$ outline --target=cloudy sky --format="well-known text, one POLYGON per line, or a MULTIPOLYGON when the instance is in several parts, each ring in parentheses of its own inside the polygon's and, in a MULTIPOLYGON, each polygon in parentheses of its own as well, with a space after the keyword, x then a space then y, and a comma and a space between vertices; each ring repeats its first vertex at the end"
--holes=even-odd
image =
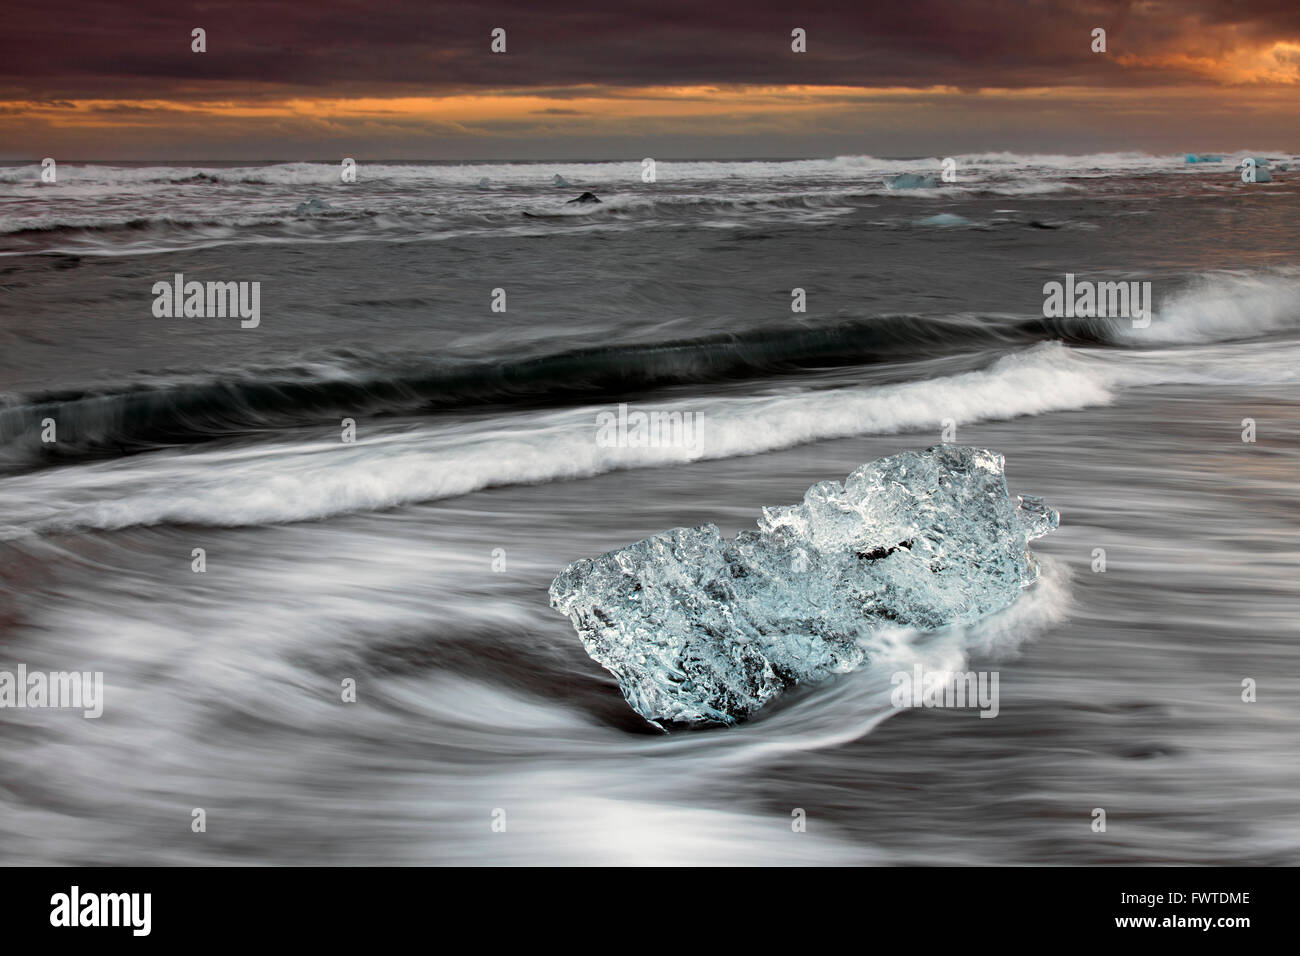
POLYGON ((1132 148, 1154 150, 1300 149, 1300 0, 1066 0, 910 0, 906 2, 591 0, 584 4, 546 0, 344 0, 55 2, 9 4, 0 23, 0 159, 281 159, 524 159, 950 155, 978 151, 1084 152, 1132 148), (491 52, 492 30, 506 30, 506 53, 491 52), (807 52, 791 51, 791 31, 806 30, 807 52), (191 52, 193 29, 206 30, 206 53, 191 52), (1095 28, 1106 30, 1106 53, 1092 52, 1095 28))

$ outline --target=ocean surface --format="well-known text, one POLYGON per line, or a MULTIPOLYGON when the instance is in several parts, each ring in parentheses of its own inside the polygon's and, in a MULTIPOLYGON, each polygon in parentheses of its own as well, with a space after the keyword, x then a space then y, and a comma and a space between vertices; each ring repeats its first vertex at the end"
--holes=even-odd
POLYGON ((468 164, 358 162, 356 183, 341 183, 338 163, 124 165, 60 162, 52 184, 35 164, 0 166, 0 670, 104 672, 104 716, 66 709, 0 708, 0 864, 1300 864, 1300 230, 1300 161, 1286 153, 1250 152, 1203 164, 1149 154, 956 156, 956 182, 891 190, 894 175, 940 176, 939 158, 657 163, 650 183, 640 162, 468 164), (1060 530, 1033 543, 1044 573, 1011 607, 971 627, 904 636, 872 667, 792 693, 739 727, 659 732, 638 717, 546 598, 551 579, 569 563, 677 526, 717 523, 727 535, 868 461, 949 439, 1003 453, 1011 493, 1040 495, 1061 514, 1060 530), (1001 712, 890 707, 890 674, 915 665, 998 672, 1001 712), (1122 317, 1044 317, 1044 283, 1089 280, 1151 283, 1150 325, 1122 317), (705 426, 699 447, 603 447, 596 417, 619 406, 698 413, 705 426), (156 316, 154 285, 184 280, 260 283, 259 318, 156 316), (1272 159, 1273 182, 1244 184, 1234 163, 1247 155, 1272 159), (566 204, 588 190, 601 204, 566 204))

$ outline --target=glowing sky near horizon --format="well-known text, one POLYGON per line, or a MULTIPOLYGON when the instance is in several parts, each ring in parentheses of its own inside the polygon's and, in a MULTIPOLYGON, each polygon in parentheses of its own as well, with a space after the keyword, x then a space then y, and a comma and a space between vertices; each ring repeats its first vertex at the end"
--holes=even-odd
POLYGON ((1077 152, 1116 149, 1300 148, 1292 139, 1300 111, 1300 5, 1290 2, 1111 0, 878 4, 625 2, 616 5, 520 2, 422 3, 407 0, 378 7, 348 2, 178 3, 150 0, 117 6, 82 1, 7 10, 0 33, 0 160, 59 154, 73 158, 318 158, 341 154, 372 158, 600 158, 616 156, 789 156, 833 154, 928 155, 988 150, 1077 152), (507 30, 507 53, 490 53, 490 32, 498 26, 507 30), (191 28, 206 29, 207 53, 191 52, 191 28), (791 52, 790 31, 807 30, 807 53, 791 52), (1092 30, 1106 29, 1107 52, 1092 52, 1092 30))

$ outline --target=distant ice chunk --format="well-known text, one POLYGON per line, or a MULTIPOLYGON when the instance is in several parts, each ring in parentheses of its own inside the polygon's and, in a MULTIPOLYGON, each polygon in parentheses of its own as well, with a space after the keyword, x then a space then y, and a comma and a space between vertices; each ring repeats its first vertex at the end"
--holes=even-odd
POLYGON ((799 505, 764 508, 758 529, 725 540, 716 525, 672 529, 595 558, 578 560, 561 572, 550 586, 550 606, 569 616, 589 655, 615 676, 629 705, 651 723, 732 723, 750 716, 794 683, 820 681, 868 664, 863 639, 885 624, 928 630, 974 621, 1013 603, 1022 588, 1037 580, 1038 567, 1026 543, 1056 528, 1059 516, 1038 498, 1024 496, 1018 505, 1008 497, 1001 454, 952 444, 883 458, 859 468, 843 482, 825 481, 810 487, 799 505))
POLYGON ((1223 155, 1198 154, 1188 153, 1185 158, 1187 163, 1195 164, 1196 163, 1217 163, 1223 161, 1223 155))
POLYGON ((956 227, 973 225, 972 221, 960 215, 943 213, 935 215, 918 221, 919 225, 946 227, 956 227))
POLYGON ((891 190, 906 189, 937 188, 938 184, 934 178, 929 176, 922 176, 908 173, 904 173, 886 178, 885 183, 886 187, 891 190))
POLYGON ((481 177, 477 183, 477 189, 487 189, 491 188, 490 181, 488 177, 481 177))
POLYGON ((568 182, 560 175, 556 174, 554 177, 554 186, 562 188, 572 188, 568 182))
POLYGON ((327 211, 333 208, 330 204, 322 200, 313 198, 305 202, 299 204, 296 208, 296 214, 315 214, 327 211))

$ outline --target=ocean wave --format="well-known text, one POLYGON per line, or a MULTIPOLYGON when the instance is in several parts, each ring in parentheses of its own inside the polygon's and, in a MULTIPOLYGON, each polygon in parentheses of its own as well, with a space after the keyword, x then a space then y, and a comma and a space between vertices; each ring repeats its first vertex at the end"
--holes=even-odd
MULTIPOLYGON (((479 189, 481 179, 488 179, 488 192, 497 187, 535 186, 555 190, 554 175, 560 175, 575 189, 614 184, 641 183, 642 160, 637 158, 619 161, 581 162, 496 162, 474 163, 430 162, 358 162, 357 182, 429 184, 479 189)), ((115 185, 210 185, 322 186, 340 183, 340 161, 299 161, 231 166, 59 164, 58 184, 115 185)), ((799 160, 656 160, 659 182, 832 180, 871 178, 903 172, 936 171, 945 157, 886 158, 863 154, 799 160)), ((1138 171, 1188 173, 1185 153, 1155 154, 1132 151, 1085 154, 1018 154, 1003 151, 952 154, 959 170, 1004 173, 1016 170, 1055 174, 1112 174, 1138 171)), ((40 185, 42 168, 37 164, 0 166, 0 184, 40 185)), ((1244 156, 1292 156, 1289 150, 1240 150, 1223 154, 1225 166, 1244 156)))
POLYGON ((596 408, 513 415, 464 426, 391 431, 362 442, 308 441, 179 455, 144 455, 113 462, 14 476, 0 485, 0 511, 10 516, 8 534, 93 528, 104 529, 169 522, 235 526, 317 519, 339 514, 458 496, 489 487, 589 477, 616 470, 758 454, 825 439, 936 428, 947 417, 959 424, 1105 404, 1113 399, 1105 365, 1056 343, 1046 343, 999 358, 988 368, 934 380, 873 387, 805 391, 786 395, 677 402, 669 410, 699 412, 706 423, 701 442, 673 447, 608 447, 596 440, 596 408))
POLYGON ((973 314, 884 316, 829 324, 794 324, 698 338, 560 351, 528 357, 496 356, 450 362, 387 356, 341 356, 337 362, 309 362, 300 367, 234 369, 215 375, 137 381, 126 386, 0 396, 0 462, 11 468, 103 457, 320 423, 341 416, 419 415, 472 409, 553 407, 647 393, 664 387, 713 385, 819 369, 978 354, 981 350, 1023 346, 1046 341, 1141 348, 1246 340, 1300 326, 1300 270, 1263 273, 1216 273, 1197 276, 1160 300, 1148 329, 1135 329, 1129 319, 1015 317, 973 314), (41 422, 48 417, 58 422, 59 442, 40 442, 41 422))
POLYGON ((638 393, 659 387, 727 382, 806 369, 865 364, 1037 341, 1048 336, 1041 323, 977 315, 925 316, 905 315, 819 326, 803 325, 675 341, 560 352, 539 357, 421 364, 406 360, 387 365, 380 356, 343 359, 302 369, 272 368, 232 370, 219 377, 138 382, 128 387, 13 395, 0 398, 0 460, 12 464, 106 456, 292 426, 317 424, 326 416, 432 412, 479 407, 560 404, 638 393), (39 440, 42 420, 55 419, 60 441, 49 445, 39 440))
POLYGON ((1072 348, 1050 341, 1002 356, 986 368, 929 380, 738 398, 702 398, 656 406, 659 411, 703 415, 699 441, 664 447, 628 447, 597 441, 597 414, 610 406, 512 414, 443 427, 389 428, 361 419, 362 442, 340 443, 333 424, 328 440, 296 440, 183 454, 161 453, 12 476, 0 484, 0 512, 8 516, 0 537, 169 523, 238 526, 301 521, 460 496, 486 488, 584 478, 615 471, 759 454, 827 439, 937 430, 946 418, 959 425, 1109 404, 1119 388, 1161 384, 1294 384, 1300 380, 1296 349, 1280 350, 1270 342, 1238 346, 1229 351, 1209 345, 1196 352, 1133 352, 1072 348))
POLYGON ((121 239, 170 238, 183 242, 211 238, 239 238, 232 230, 262 230, 257 235, 298 237, 349 224, 364 226, 366 236, 377 238, 432 238, 455 227, 493 232, 503 227, 522 226, 521 217, 583 221, 657 219, 691 220, 733 214, 808 214, 812 217, 845 214, 881 196, 955 199, 992 195, 1022 196, 1046 194, 1077 189, 1069 184, 1030 183, 978 184, 919 190, 891 190, 885 187, 764 189, 734 195, 628 191, 603 195, 601 204, 570 204, 557 197, 540 203, 535 195, 498 197, 490 201, 466 202, 444 197, 417 202, 388 195, 334 198, 337 205, 309 215, 296 213, 297 196, 257 198, 261 211, 247 212, 248 203, 227 203, 225 209, 198 208, 161 215, 142 215, 135 207, 92 214, 77 210, 71 214, 11 215, 0 218, 0 234, 22 251, 29 244, 39 244, 40 251, 51 251, 49 243, 64 240, 83 244, 77 251, 90 251, 91 244, 101 244, 103 252, 140 252, 135 248, 116 245, 121 239))
POLYGON ((531 235, 556 224, 524 218, 523 213, 573 226, 612 230, 705 218, 712 225, 737 225, 727 219, 818 223, 868 205, 921 201, 1048 197, 1132 190, 1134 177, 1178 176, 1177 188, 1215 189, 1217 177, 1231 181, 1230 159, 1216 169, 1186 163, 1184 154, 1106 153, 1076 156, 999 153, 956 154, 956 179, 933 188, 893 190, 886 185, 902 172, 937 179, 943 158, 890 159, 868 156, 782 161, 658 161, 654 183, 643 182, 641 160, 582 163, 362 163, 355 184, 342 184, 335 162, 298 162, 236 166, 120 166, 66 163, 58 166, 58 183, 42 184, 36 164, 0 166, 0 196, 10 209, 0 220, 4 257, 52 252, 100 256, 143 255, 184 248, 243 243, 308 243, 349 240, 434 241, 481 233, 531 235), (323 197, 336 208, 314 218, 294 214, 298 204, 323 197), (570 207, 563 204, 581 191, 594 191, 603 201, 599 207, 570 207), (553 185, 557 173, 569 182, 567 189, 553 185))
MULTIPOLYGON (((0 234, 16 238, 73 236, 154 231, 221 230, 274 226, 303 221, 304 217, 289 210, 284 213, 270 213, 250 215, 210 216, 81 216, 62 219, 52 217, 36 219, 11 218, 0 222, 0 234)), ((369 219, 380 214, 374 210, 330 209, 312 214, 312 220, 369 219)))
POLYGON ((1265 273, 1225 272, 1208 273, 1195 278, 1186 286, 1160 300, 1148 329, 1135 329, 1130 322, 1114 322, 1104 334, 1113 341, 1126 345, 1222 342, 1254 338, 1272 333, 1300 329, 1300 270, 1291 269, 1265 273))

